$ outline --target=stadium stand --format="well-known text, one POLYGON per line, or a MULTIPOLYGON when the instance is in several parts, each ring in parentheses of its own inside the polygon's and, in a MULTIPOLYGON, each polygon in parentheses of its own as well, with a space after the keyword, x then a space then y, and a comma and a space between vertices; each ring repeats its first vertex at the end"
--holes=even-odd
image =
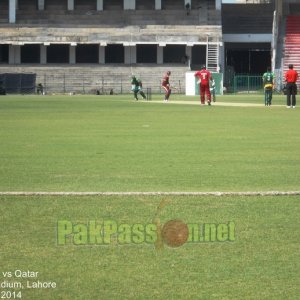
POLYGON ((259 33, 257 34, 266 33, 270 33, 272 29, 273 18, 273 14, 274 10, 273 6, 268 4, 259 4, 261 5, 253 4, 249 4, 245 5, 241 4, 230 4, 226 5, 223 5, 222 10, 222 33, 232 33, 236 34, 241 33, 259 33))
MULTIPOLYGON (((181 66, 167 65, 161 66, 154 64, 152 66, 140 64, 131 68, 114 65, 105 65, 100 67, 96 65, 81 66, 57 65, 48 66, 21 66, 13 68, 15 73, 36 73, 36 83, 42 83, 45 88, 46 93, 84 93, 95 94, 97 90, 102 94, 108 94, 112 88, 115 94, 126 93, 130 93, 131 72, 139 77, 143 82, 143 86, 146 90, 147 86, 152 89, 152 93, 162 93, 161 89, 160 82, 163 75, 167 70, 171 70, 172 74, 170 81, 174 88, 173 93, 184 93, 185 84, 185 80, 183 76, 187 70, 185 66, 181 66)), ((6 73, 10 73, 12 68, 8 67, 2 67, 1 72, 6 73)))
MULTIPOLYGON (((8 0, 0 3, 0 63, 2 72, 32 72, 37 74, 37 82, 42 81, 48 91, 76 91, 83 90, 82 78, 90 82, 89 86, 84 88, 85 91, 94 90, 101 82, 105 81, 104 91, 110 87, 118 78, 114 88, 119 92, 124 91, 124 82, 128 83, 130 75, 134 73, 143 78, 144 83, 153 88, 153 92, 160 92, 160 78, 166 70, 171 70, 176 86, 185 86, 185 72, 190 70, 191 65, 196 67, 207 62, 212 70, 218 70, 219 52, 214 49, 221 45, 221 13, 215 6, 215 1, 199 0, 192 1, 190 13, 186 15, 185 0, 161 0, 161 7, 156 7, 160 1, 133 0, 113 0, 109 1, 83 0, 70 1, 52 0, 42 1, 18 0, 15 12, 15 19, 11 16, 14 11, 10 6, 13 0, 8 0), (77 80, 74 74, 74 69, 79 76, 77 80), (207 59, 205 49, 209 49, 207 59), (61 87, 60 82, 68 83, 61 87)), ((176 91, 184 91, 180 87, 176 91)))
MULTIPOLYGON (((153 92, 160 92, 159 78, 166 70, 170 70, 177 86, 185 87, 185 72, 198 69, 201 64, 206 64, 211 71, 224 73, 226 78, 227 49, 231 49, 238 42, 245 49, 259 44, 270 49, 269 53, 277 52, 276 61, 277 72, 283 72, 290 61, 298 68, 298 33, 290 33, 290 22, 294 22, 300 14, 299 4, 292 0, 262 0, 244 1, 244 4, 221 4, 221 0, 68 0, 7 0, 0 2, 0 60, 1 72, 18 72, 35 73, 38 81, 42 81, 48 89, 62 91, 76 90, 92 91, 99 86, 99 82, 106 82, 102 86, 103 91, 109 88, 118 77, 118 82, 114 88, 119 92, 125 91, 125 84, 132 72, 141 77, 146 85, 153 87, 153 92), (271 45, 274 21, 281 25, 280 47, 285 51, 275 51, 278 45, 271 45), (282 22, 274 20, 274 10, 277 6, 283 11, 277 14, 282 22), (285 15, 295 14, 285 22, 285 15), (82 79, 90 82, 89 86, 81 83, 82 79), (65 78, 64 80, 54 80, 58 76, 65 78), (186 7, 186 3, 190 3, 188 13, 186 7), (286 24, 287 34, 282 29, 286 24), (64 86, 59 86, 59 82, 65 82, 64 86), (77 80, 75 74, 81 74, 77 80), (50 85, 51 77, 53 81, 50 85)), ((297 24, 293 23, 292 27, 297 29, 297 24)), ((183 91, 183 87, 177 90, 183 91)))
MULTIPOLYGON (((284 68, 284 72, 287 71, 288 67, 289 64, 293 64, 295 69, 299 72, 300 72, 300 46, 299 48, 300 42, 300 15, 290 15, 287 17, 286 24, 286 28, 285 49, 284 68)), ((297 83, 300 84, 300 78, 297 83)))

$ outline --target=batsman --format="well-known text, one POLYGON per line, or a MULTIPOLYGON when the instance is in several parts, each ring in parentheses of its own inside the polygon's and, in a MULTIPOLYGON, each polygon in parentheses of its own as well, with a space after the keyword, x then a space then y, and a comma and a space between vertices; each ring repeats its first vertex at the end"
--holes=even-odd
POLYGON ((201 104, 204 105, 205 103, 205 95, 206 93, 207 100, 207 104, 210 105, 211 105, 211 100, 210 83, 213 79, 211 72, 207 70, 205 65, 204 64, 201 68, 201 70, 193 74, 195 75, 193 76, 198 77, 199 88, 201 104))
POLYGON ((134 95, 135 100, 138 100, 138 92, 142 97, 144 99, 146 99, 146 95, 144 93, 142 89, 142 81, 139 79, 135 77, 137 76, 132 75, 131 79, 131 83, 132 87, 131 89, 134 94, 134 95))

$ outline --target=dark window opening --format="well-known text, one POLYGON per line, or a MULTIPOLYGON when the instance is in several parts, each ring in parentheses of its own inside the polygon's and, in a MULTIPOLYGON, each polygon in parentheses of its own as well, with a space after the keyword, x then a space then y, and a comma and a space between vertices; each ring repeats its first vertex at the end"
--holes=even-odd
POLYGON ((76 48, 76 63, 98 63, 99 61, 99 46, 95 44, 90 44, 92 45, 77 45, 76 48))
POLYGON ((0 63, 8 63, 9 59, 9 46, 7 45, 0 45, 0 63))
POLYGON ((139 10, 154 10, 155 8, 155 0, 136 0, 136 9, 139 10))
POLYGON ((110 44, 105 47, 105 57, 106 63, 124 63, 124 46, 120 44, 110 44))
POLYGON ((184 2, 181 0, 163 0, 161 1, 162 9, 170 10, 174 10, 175 8, 175 10, 182 9, 183 11, 184 7, 184 2))
POLYGON ((123 0, 103 0, 103 9, 106 10, 123 10, 123 0))
POLYGON ((190 62, 194 65, 198 65, 198 66, 207 64, 206 63, 206 45, 194 45, 192 48, 192 62, 190 62))
POLYGON ((76 10, 83 11, 96 10, 96 1, 94 0, 75 0, 74 3, 74 9, 76 10))
POLYGON ((63 10, 67 10, 68 4, 67 6, 67 1, 55 0, 45 0, 45 9, 47 10, 58 11, 63 10))
POLYGON ((186 55, 185 50, 185 45, 168 45, 164 47, 163 52, 164 59, 164 63, 182 63, 183 59, 185 56, 186 55))
POLYGON ((40 63, 40 45, 33 45, 27 44, 29 45, 23 45, 21 48, 21 63, 40 63))
POLYGON ((157 61, 157 45, 137 45, 137 63, 156 63, 157 61))
POLYGON ((69 45, 51 45, 47 47, 47 63, 69 63, 69 45))
POLYGON ((271 55, 270 50, 256 49, 229 49, 226 53, 226 65, 233 68, 234 73, 239 74, 247 74, 258 75, 262 74, 266 71, 267 67, 271 65, 271 55))

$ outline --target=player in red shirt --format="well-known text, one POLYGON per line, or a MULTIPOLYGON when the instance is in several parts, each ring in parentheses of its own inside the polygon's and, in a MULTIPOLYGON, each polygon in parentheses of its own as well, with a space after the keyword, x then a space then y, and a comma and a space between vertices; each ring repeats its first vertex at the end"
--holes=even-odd
POLYGON ((207 101, 208 105, 211 105, 211 99, 210 86, 209 84, 213 79, 211 74, 210 71, 206 70, 206 66, 203 65, 200 71, 197 71, 194 75, 194 76, 199 78, 198 83, 199 81, 199 88, 200 94, 201 104, 205 105, 205 95, 206 93, 207 101))
POLYGON ((168 70, 165 75, 163 77, 162 82, 162 86, 165 91, 165 97, 164 101, 168 101, 171 93, 170 83, 169 82, 169 78, 171 74, 170 70, 169 72, 168 70))
POLYGON ((293 69, 293 65, 291 64, 287 67, 289 67, 289 69, 285 74, 285 79, 287 83, 286 85, 287 93, 287 108, 290 108, 291 106, 291 97, 292 99, 292 107, 295 108, 296 106, 296 101, 297 87, 296 82, 298 78, 298 72, 293 69))

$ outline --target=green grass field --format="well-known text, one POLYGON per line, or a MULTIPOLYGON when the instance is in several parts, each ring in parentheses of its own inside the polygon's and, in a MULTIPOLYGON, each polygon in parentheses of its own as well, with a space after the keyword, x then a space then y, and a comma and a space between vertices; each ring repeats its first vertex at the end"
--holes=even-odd
MULTIPOLYGON (((286 109, 284 96, 275 94, 272 107, 254 106, 263 103, 263 95, 228 95, 218 97, 216 106, 200 106, 198 97, 172 95, 170 103, 163 103, 161 95, 154 95, 152 101, 133 101, 132 95, 100 96, 6 96, 0 98, 0 201, 2 242, 0 247, 1 299, 245 299, 299 299, 300 291, 299 219, 300 195, 272 196, 238 196, 236 192, 300 192, 300 109, 286 109), (195 238, 197 231, 189 231, 188 241, 177 247, 167 246, 164 225, 171 220, 180 220, 189 226, 199 225, 199 239, 195 238), (10 195, 6 192, 119 192, 120 194, 108 196, 35 195, 25 196, 10 195), (174 196, 173 192, 233 192, 226 196, 198 195, 174 196), (145 195, 137 192, 164 192, 160 195, 145 195), (148 230, 153 224, 155 234, 151 236, 148 230), (135 195, 120 195, 123 192, 136 192, 135 195), (228 224, 234 224, 234 231, 229 230, 228 224)), ((170 236, 179 237, 177 231, 170 236)))

